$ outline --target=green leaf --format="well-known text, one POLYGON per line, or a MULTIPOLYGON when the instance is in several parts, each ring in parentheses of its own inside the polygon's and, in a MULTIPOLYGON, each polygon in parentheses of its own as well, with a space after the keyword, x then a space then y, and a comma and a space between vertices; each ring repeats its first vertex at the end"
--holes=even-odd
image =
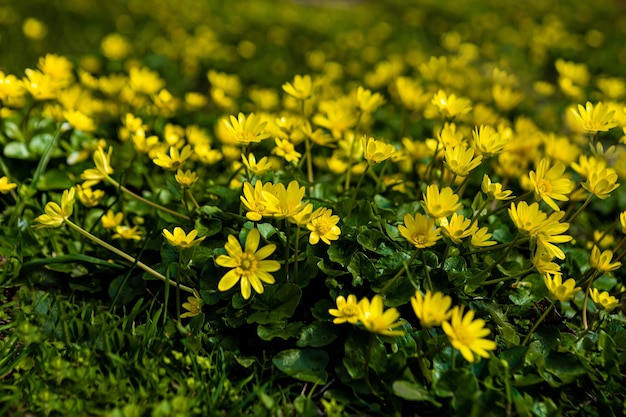
POLYGON ((10 142, 4 147, 3 151, 5 156, 11 158, 26 160, 32 158, 31 154, 28 148, 25 143, 21 142, 10 142))
POLYGON ((303 324, 299 322, 290 323, 284 322, 275 322, 267 325, 263 325, 259 324, 257 328, 257 335, 263 340, 269 341, 275 338, 280 338, 284 340, 297 337, 303 324))
POLYGON ((266 286, 263 294, 258 294, 253 300, 251 306, 254 310, 258 310, 250 315, 247 320, 248 323, 270 324, 283 321, 291 317, 295 311, 302 295, 301 289, 297 285, 288 283, 278 285, 266 286))
POLYGON ((364 279, 370 281, 375 281, 376 277, 376 270, 372 262, 365 254, 361 252, 357 252, 352 258, 347 268, 353 276, 352 286, 362 285, 364 279))
POLYGON ((380 373, 384 373, 386 369, 386 351, 383 345, 374 335, 363 332, 354 332, 349 336, 344 345, 345 352, 343 360, 343 363, 350 376, 354 379, 364 378, 365 374, 365 360, 368 344, 372 343, 370 357, 369 367, 380 373))
POLYGON ((392 389, 395 395, 406 400, 411 401, 427 401, 438 407, 442 406, 429 392, 425 387, 416 383, 407 381, 399 380, 395 380, 392 385, 392 389))
POLYGON ((278 353, 271 361, 281 371, 294 378, 307 382, 318 384, 325 384, 328 378, 325 368, 328 364, 329 359, 328 355, 325 351, 317 349, 289 349, 278 353))
POLYGON ((58 169, 50 169, 41 175, 36 185, 38 189, 43 191, 54 190, 62 190, 67 189, 74 185, 74 183, 69 177, 66 172, 58 169))
POLYGON ((222 228, 222 223, 220 220, 216 219, 198 218, 195 223, 195 228, 198 232, 198 237, 209 237, 214 235, 220 232, 222 228))
POLYGON ((553 352, 546 358, 545 366, 546 371, 551 373, 564 383, 571 383, 577 380, 581 376, 586 374, 587 372, 575 355, 570 353, 561 353, 553 352))
POLYGON ((452 271, 461 272, 465 271, 467 266, 466 262, 464 258, 459 256, 454 256, 452 257, 448 257, 445 261, 443 266, 444 270, 449 272, 452 271))
POLYGON ((388 240, 386 236, 378 230, 374 229, 367 229, 358 234, 357 241, 363 248, 382 255, 389 255, 394 253, 394 250, 387 245, 386 241, 388 240))
POLYGON ((350 262, 356 251, 355 245, 348 241, 340 239, 329 246, 329 247, 327 252, 330 260, 339 264, 344 267, 347 267, 350 262))
POLYGON ((300 347, 321 347, 329 344, 336 340, 341 331, 340 326, 327 322, 322 322, 316 321, 304 327, 301 331, 299 339, 296 345, 300 347))

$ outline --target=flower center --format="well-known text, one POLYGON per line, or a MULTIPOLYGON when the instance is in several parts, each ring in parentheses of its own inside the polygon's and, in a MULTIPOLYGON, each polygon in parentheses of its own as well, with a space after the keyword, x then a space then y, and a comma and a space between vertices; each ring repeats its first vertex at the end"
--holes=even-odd
POLYGON ((426 236, 422 233, 414 233, 413 236, 412 235, 414 241, 418 244, 424 244, 426 241, 426 236))
POLYGON ((473 343, 474 339, 473 335, 472 334, 466 327, 460 326, 456 330, 456 335, 459 342, 464 345, 469 346, 473 343))
POLYGON ((545 180, 541 180, 537 185, 537 187, 538 191, 542 194, 550 194, 552 191, 552 184, 549 182, 545 180))

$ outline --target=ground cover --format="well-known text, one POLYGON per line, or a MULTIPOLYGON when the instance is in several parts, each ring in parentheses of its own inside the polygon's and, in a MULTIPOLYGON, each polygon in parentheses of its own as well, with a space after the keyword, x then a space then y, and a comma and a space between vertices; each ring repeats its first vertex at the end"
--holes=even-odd
POLYGON ((626 356, 624 257, 626 237, 626 147, 625 10, 619 2, 508 2, 497 0, 442 2, 153 1, 32 0, 0 3, 0 141, 0 410, 6 415, 184 416, 191 415, 504 415, 508 416, 623 415, 626 410, 623 370, 626 356))

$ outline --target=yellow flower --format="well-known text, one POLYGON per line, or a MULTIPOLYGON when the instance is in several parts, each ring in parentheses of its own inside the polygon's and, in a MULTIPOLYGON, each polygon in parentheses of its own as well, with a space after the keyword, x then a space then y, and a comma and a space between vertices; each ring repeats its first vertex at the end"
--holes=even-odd
POLYGON ((502 185, 499 183, 492 183, 491 180, 487 174, 485 174, 482 181, 481 188, 484 193, 492 200, 506 200, 513 199, 512 191, 508 190, 502 190, 502 185))
POLYGON ((474 169, 479 166, 482 160, 482 155, 474 156, 474 150, 471 148, 467 148, 463 145, 447 147, 444 152, 444 163, 449 170, 456 175, 461 176, 467 176, 474 169))
POLYGON ((114 173, 110 161, 112 152, 112 148, 111 146, 106 154, 102 146, 98 146, 94 153, 93 158, 96 168, 88 169, 81 174, 81 178, 85 180, 84 187, 91 187, 97 184, 101 181, 109 178, 110 175, 114 173))
POLYGON ((311 215, 311 219, 306 228, 311 231, 309 238, 309 243, 313 245, 317 244, 320 239, 326 244, 330 245, 332 240, 338 240, 341 231, 337 224, 340 219, 338 215, 332 215, 332 210, 327 208, 319 208, 311 215))
POLYGON ((547 218, 547 214, 540 210, 538 203, 533 203, 529 206, 525 201, 518 202, 518 205, 512 202, 508 210, 510 217, 519 231, 525 235, 533 235, 537 233, 540 226, 547 218))
POLYGON ((563 283, 561 273, 555 274, 544 274, 544 282, 549 291, 550 297, 554 300, 567 301, 573 298, 581 289, 581 287, 575 287, 576 283, 574 279, 570 278, 563 283))
POLYGON ((180 315, 181 318, 193 317, 198 315, 202 312, 202 308, 204 304, 203 300, 200 297, 194 289, 194 295, 187 298, 187 302, 183 303, 182 307, 188 311, 180 315))
POLYGON ((35 40, 39 40, 44 39, 48 31, 47 25, 41 21, 32 17, 28 17, 30 18, 25 19, 22 26, 22 30, 25 36, 30 39, 35 40))
POLYGON ((555 258, 548 253, 548 252, 541 248, 540 248, 532 255, 531 261, 536 270, 541 274, 560 274, 561 269, 559 265, 551 261, 555 258))
POLYGON ((605 272, 613 271, 617 269, 622 265, 621 262, 615 262, 611 263, 613 253, 611 249, 607 249, 602 252, 600 250, 597 246, 594 245, 591 253, 590 260, 590 265, 597 270, 605 272))
POLYGON ((500 84, 494 84, 492 88, 492 95, 498 109, 505 112, 512 109, 520 103, 524 97, 524 95, 522 92, 513 90, 510 86, 504 86, 500 84))
POLYGON ((253 187, 248 181, 243 184, 243 194, 240 198, 245 207, 248 211, 245 216, 252 221, 259 221, 264 216, 271 216, 272 212, 267 208, 265 199, 262 192, 271 193, 272 185, 269 181, 264 184, 260 181, 257 181, 253 187))
POLYGON ((436 219, 447 217, 461 208, 461 204, 458 202, 459 198, 450 187, 445 187, 440 191, 438 186, 436 184, 432 184, 427 187, 426 193, 421 203, 430 216, 436 219))
POLYGON ((269 137, 270 135, 265 129, 267 123, 253 113, 250 114, 246 117, 243 113, 239 113, 237 118, 231 115, 228 121, 223 122, 227 132, 228 132, 237 144, 244 145, 259 142, 269 137))
POLYGON ((610 312, 614 309, 620 305, 619 300, 615 297, 611 295, 606 291, 600 293, 597 288, 590 289, 590 295, 595 304, 598 309, 603 310, 610 312))
POLYGON ((131 50, 131 46, 127 39, 122 35, 118 33, 111 33, 103 38, 100 45, 101 50, 104 56, 112 60, 119 60, 125 58, 129 54, 131 50))
POLYGON ((611 196, 608 194, 618 188, 620 184, 616 183, 618 176, 615 170, 611 168, 597 168, 590 171, 587 181, 581 184, 584 189, 590 192, 600 199, 606 199, 611 196))
POLYGON ((472 222, 471 219, 467 219, 462 215, 458 215, 454 212, 449 222, 443 218, 441 224, 444 234, 447 236, 456 244, 460 244, 465 237, 475 234, 478 229, 478 226, 476 222, 472 222))
POLYGON ((470 100, 465 98, 459 98, 454 94, 448 95, 444 90, 440 90, 432 97, 431 103, 436 106, 441 114, 445 118, 453 118, 459 115, 467 114, 472 109, 470 100))
POLYGON ((472 132, 474 140, 474 144, 473 145, 476 150, 485 157, 489 157, 500 153, 509 142, 509 137, 495 130, 492 126, 486 125, 481 125, 480 127, 476 127, 472 132))
POLYGON ((114 239, 137 240, 137 241, 141 240, 141 232, 137 226, 130 227, 125 225, 119 225, 115 227, 116 233, 111 237, 114 239))
POLYGON ((369 90, 359 86, 357 90, 357 100, 359 109, 364 113, 372 113, 378 109, 381 105, 385 103, 383 96, 378 93, 373 93, 369 90))
POLYGON ((380 295, 375 295, 371 301, 366 297, 359 301, 358 305, 359 311, 359 320, 367 330, 373 333, 389 336, 402 336, 405 332, 401 330, 392 330, 402 325, 402 323, 397 321, 400 315, 396 308, 390 308, 384 311, 383 300, 380 295))
POLYGON ((492 237, 492 233, 488 233, 488 227, 483 227, 473 232, 470 243, 470 246, 477 248, 495 245, 498 242, 490 240, 488 240, 492 237))
POLYGON ((4 194, 8 194, 9 192, 17 187, 17 183, 11 183, 8 178, 8 177, 4 176, 0 178, 0 193, 4 194))
POLYGON ((89 187, 83 187, 77 184, 76 189, 78 197, 82 204, 86 207, 93 207, 99 204, 100 200, 105 196, 105 192, 102 190, 93 190, 89 187))
POLYGON ((288 162, 293 162, 297 163, 303 154, 296 151, 293 143, 288 139, 282 140, 276 137, 275 142, 276 147, 272 149, 272 153, 282 157, 288 162))
POLYGON ((622 232, 625 233, 626 233, 626 210, 622 212, 621 212, 619 217, 621 228, 622 226, 622 232))
POLYGON ((178 184, 187 189, 192 187, 199 179, 196 173, 189 170, 185 171, 178 169, 176 175, 175 173, 175 178, 178 184))
POLYGON ((372 166, 376 165, 393 156, 397 152, 394 146, 375 139, 371 137, 367 139, 364 136, 361 141, 364 151, 364 157, 368 162, 369 165, 372 166))
POLYGON ((518 229, 518 231, 524 235, 534 237, 538 246, 544 250, 551 256, 561 259, 565 258, 564 252, 553 243, 563 243, 571 241, 573 237, 566 235, 562 235, 569 227, 569 223, 558 223, 564 216, 566 212, 560 211, 552 213, 549 217, 539 209, 538 203, 534 203, 529 206, 526 202, 522 201, 516 206, 513 202, 508 210, 510 217, 518 229))
POLYGON ((45 214, 38 216, 35 220, 35 222, 40 223, 35 227, 40 228, 54 228, 59 227, 73 214, 73 205, 75 201, 75 190, 73 187, 63 192, 61 200, 61 206, 54 202, 48 202, 44 208, 45 214))
POLYGON ((124 216, 123 212, 114 213, 111 209, 106 214, 102 216, 101 220, 102 226, 106 229, 112 229, 120 225, 123 220, 124 216))
POLYGON ((341 295, 336 298, 336 302, 337 308, 328 310, 329 314, 335 317, 333 320, 333 324, 341 324, 347 322, 353 324, 357 323, 359 319, 359 308, 357 302, 356 295, 350 294, 347 299, 341 295))
POLYGON ((272 169, 272 165, 269 161, 267 156, 262 158, 257 162, 254 154, 250 153, 247 158, 242 153, 242 159, 243 163, 249 171, 253 174, 258 176, 262 176, 268 172, 272 169))
POLYGON ((173 234, 166 229, 162 231, 163 235, 171 245, 180 248, 188 248, 199 245, 206 237, 201 237, 196 239, 198 232, 195 228, 188 233, 190 234, 185 234, 184 230, 179 227, 175 227, 173 234))
POLYGON ((63 112, 63 116, 66 121, 75 129, 90 133, 96 131, 96 125, 93 119, 82 112, 77 110, 68 110, 63 112))
POLYGON ((52 78, 52 77, 37 70, 27 68, 25 71, 26 76, 22 80, 25 88, 35 100, 49 100, 55 98, 59 88, 52 78))
POLYGON ((440 234, 441 230, 435 226, 435 221, 420 213, 417 213, 413 216, 407 213, 404 217, 404 224, 399 226, 398 225, 398 230, 403 237, 417 248, 424 248, 432 246, 441 238, 440 234))
POLYGON ((186 145, 180 152, 177 148, 173 146, 169 148, 169 156, 161 152, 156 152, 156 158, 153 159, 153 162, 157 165, 167 170, 172 170, 170 171, 178 170, 183 164, 193 153, 193 151, 190 145, 186 145))
POLYGON ((538 165, 536 171, 529 172, 529 179, 534 191, 535 199, 539 201, 543 200, 555 211, 561 210, 554 200, 564 201, 568 200, 567 194, 571 193, 574 187, 574 182, 562 176, 566 167, 560 163, 555 164, 552 168, 549 168, 550 163, 547 158, 543 158, 538 165))
POLYGON ((429 289, 424 296, 420 291, 416 291, 414 296, 411 299, 411 305, 423 328, 430 328, 435 326, 439 326, 445 321, 449 319, 452 313, 451 308, 452 301, 451 297, 439 292, 432 293, 429 289))
POLYGON ((569 227, 569 223, 559 223, 560 219, 564 216, 565 212, 555 212, 548 217, 545 221, 538 226, 538 230, 535 235, 538 248, 541 248, 547 252, 550 256, 559 258, 560 259, 565 259, 565 253, 557 246, 553 243, 565 243, 573 240, 572 236, 561 234, 567 231, 569 227))
POLYGON ((299 213, 303 208, 302 199, 305 193, 305 187, 300 187, 297 181, 293 180, 288 184, 287 188, 282 184, 278 183, 270 186, 268 190, 264 189, 260 192, 265 203, 265 209, 275 217, 280 219, 289 218, 299 213))
POLYGON ((591 133, 596 133, 599 131, 606 131, 618 125, 618 123, 612 119, 616 111, 610 111, 610 107, 605 105, 601 102, 599 102, 594 106, 589 100, 584 107, 579 104, 577 108, 571 107, 569 110, 574 119, 582 130, 591 133))
POLYGON ((276 281, 270 273, 280 270, 280 266, 279 262, 272 260, 264 260, 275 251, 276 245, 270 244, 258 249, 260 241, 260 234, 258 229, 254 228, 248 233, 245 244, 244 250, 235 236, 229 234, 228 241, 224 247, 228 255, 222 255, 218 256, 215 262, 220 266, 232 269, 221 278, 218 284, 218 291, 227 291, 240 281, 241 292, 244 299, 249 299, 251 295, 251 288, 261 295, 264 291, 263 283, 272 284, 276 281))
POLYGON ((129 71, 129 85, 133 91, 147 95, 152 95, 156 93, 165 86, 165 82, 156 71, 153 71, 146 67, 132 67, 129 71))
POLYGON ((442 328, 448 337, 452 346, 461 352, 462 356, 469 362, 477 362, 480 357, 488 357, 488 351, 495 350, 497 346, 495 342, 484 337, 491 333, 489 329, 485 327, 485 321, 482 319, 474 319, 474 313, 471 309, 463 316, 463 307, 455 306, 452 311, 450 320, 442 322, 442 328))
POLYGON ((310 97, 313 89, 311 75, 306 75, 302 76, 300 75, 296 75, 292 83, 287 83, 283 84, 282 88, 286 93, 295 98, 299 100, 304 100, 310 97))

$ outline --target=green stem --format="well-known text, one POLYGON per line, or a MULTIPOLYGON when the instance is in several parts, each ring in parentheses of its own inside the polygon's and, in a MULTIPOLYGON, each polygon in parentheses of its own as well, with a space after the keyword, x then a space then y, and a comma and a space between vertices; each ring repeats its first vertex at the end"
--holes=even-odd
MULTIPOLYGON (((509 247, 513 244, 513 240, 511 242, 494 245, 475 250, 473 251, 467 252, 463 255, 467 256, 486 252, 490 252, 496 250, 503 249, 509 247)), ((527 242, 530 239, 527 237, 523 237, 525 238, 518 239, 516 243, 519 244, 527 242)))
POLYGON ((307 179, 310 184, 311 187, 313 187, 314 183, 313 169, 312 158, 312 145, 311 147, 310 139, 308 135, 305 135, 305 150, 307 169, 307 179))
POLYGON ((419 251, 421 252, 422 260, 423 265, 425 274, 426 282, 427 286, 428 286, 427 290, 435 291, 433 286, 432 283, 426 262, 425 253, 424 251, 419 251))
MULTIPOLYGON (((176 318, 178 323, 180 324, 181 322, 181 309, 180 311, 181 306, 180 287, 176 285, 176 292, 175 290, 176 298, 176 318)), ((176 279, 180 280, 182 276, 181 272, 182 264, 182 248, 179 252, 178 263, 177 274, 176 279)))
POLYGON ((348 167, 345 181, 344 186, 344 191, 348 189, 350 184, 351 174, 353 161, 353 157, 355 144, 358 139, 358 133, 360 128, 360 124, 362 112, 361 114, 360 112, 357 121, 357 123, 353 139, 351 143, 348 158, 348 167))
POLYGON ((193 220, 188 216, 177 212, 161 205, 157 203, 151 201, 133 192, 127 188, 111 178, 107 177, 108 181, 117 188, 131 197, 136 199, 147 205, 187 221, 193 220))
POLYGON ((408 273, 408 268, 421 250, 417 249, 413 252, 413 254, 409 260, 405 265, 403 262, 403 268, 400 269, 385 285, 381 290, 380 293, 382 295, 386 293, 389 289, 402 275, 405 271, 406 269, 408 273))
POLYGON ((370 333, 370 337, 368 345, 366 349, 365 360, 365 367, 364 371, 365 375, 365 381, 366 385, 371 391, 374 395, 378 396, 377 392, 373 388, 371 385, 369 375, 369 365, 371 358, 371 353, 373 345, 375 340, 375 335, 370 333))
MULTIPOLYGON (((72 229, 108 250, 128 261, 136 265, 143 270, 153 276, 164 282, 168 282, 167 278, 147 265, 115 247, 93 235, 74 223, 67 219, 64 222, 72 229)), ((173 285, 189 293, 193 293, 193 289, 169 280, 170 285, 173 285)))
POLYGON ((359 179, 352 195, 347 213, 345 217, 347 219, 349 219, 352 210, 356 201, 356 199, 358 192, 363 180, 366 175, 370 167, 368 163, 368 165, 363 173, 359 179))
POLYGON ((527 335, 524 339, 521 345, 522 346, 526 346, 532 335, 536 330, 540 324, 544 321, 547 316, 551 311, 554 308, 556 301, 552 301, 551 305, 547 308, 535 323, 527 335))
POLYGON ((532 266, 531 268, 525 270, 513 275, 505 277, 489 280, 483 282, 482 285, 490 285, 511 280, 516 279, 520 277, 533 270, 532 266))
POLYGON ((508 256, 513 248, 519 241, 520 234, 518 232, 512 241, 502 255, 494 262, 490 265, 484 270, 480 272, 475 276, 471 279, 476 279, 488 273, 498 265, 505 261, 508 256))
POLYGON ((583 204, 567 221, 569 223, 571 223, 587 206, 590 202, 593 196, 593 194, 590 194, 583 204))
POLYGON ((200 208, 200 206, 195 198, 191 192, 190 189, 185 189, 184 193, 185 192, 191 200, 192 203, 196 209, 200 208))
POLYGON ((294 278, 297 282, 298 278, 298 265, 299 251, 300 229, 300 225, 298 224, 296 225, 295 244, 295 253, 294 274, 294 278))
POLYGON ((52 156, 53 151, 58 145, 60 137, 63 132, 63 123, 59 123, 59 124, 53 135, 53 140, 49 144, 44 153, 33 175, 32 185, 36 188, 37 187, 37 183, 40 177, 46 169, 49 162, 52 156))
POLYGON ((286 237, 285 252, 285 267, 286 281, 289 282, 289 255, 290 243, 289 222, 287 218, 285 218, 285 233, 286 237))

